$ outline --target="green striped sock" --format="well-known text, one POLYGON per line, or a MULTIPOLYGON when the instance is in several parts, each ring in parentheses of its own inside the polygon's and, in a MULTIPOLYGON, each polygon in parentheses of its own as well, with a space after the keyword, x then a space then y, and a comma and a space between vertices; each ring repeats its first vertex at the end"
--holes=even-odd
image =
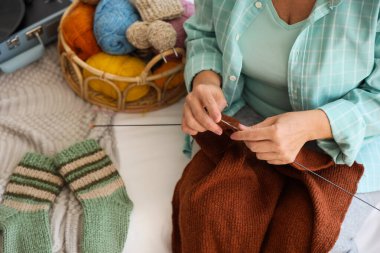
POLYGON ((6 187, 2 202, 0 206, 0 230, 3 235, 3 253, 23 253, 27 252, 52 253, 52 243, 48 212, 56 197, 59 193, 63 185, 63 180, 55 170, 53 160, 47 157, 37 154, 27 153, 12 174, 6 187))
POLYGON ((127 194, 124 184, 114 165, 110 159, 95 140, 87 140, 71 147, 59 153, 55 159, 55 163, 59 169, 59 172, 64 178, 75 195, 82 205, 84 213, 83 226, 82 253, 101 253, 108 252, 117 253, 122 252, 124 244, 126 240, 129 222, 129 218, 133 205, 127 194))

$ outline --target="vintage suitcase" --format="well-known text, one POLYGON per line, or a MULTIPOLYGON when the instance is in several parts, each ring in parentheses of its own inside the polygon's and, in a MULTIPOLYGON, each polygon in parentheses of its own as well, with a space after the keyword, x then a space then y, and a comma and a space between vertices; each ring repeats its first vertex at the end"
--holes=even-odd
POLYGON ((58 32, 57 31, 60 19, 67 6, 71 4, 71 0, 0 0, 0 71, 7 73, 12 72, 20 68, 25 66, 41 57, 44 51, 44 46, 56 40, 58 32))

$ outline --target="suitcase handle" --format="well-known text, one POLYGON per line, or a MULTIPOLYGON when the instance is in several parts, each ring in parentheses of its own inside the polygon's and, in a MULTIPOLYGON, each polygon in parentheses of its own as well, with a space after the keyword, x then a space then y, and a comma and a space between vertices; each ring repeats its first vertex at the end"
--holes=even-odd
POLYGON ((0 63, 0 70, 5 73, 10 73, 15 71, 20 68, 24 67, 33 62, 41 58, 45 50, 43 43, 41 39, 37 34, 36 36, 39 42, 39 44, 32 48, 2 63, 0 63))

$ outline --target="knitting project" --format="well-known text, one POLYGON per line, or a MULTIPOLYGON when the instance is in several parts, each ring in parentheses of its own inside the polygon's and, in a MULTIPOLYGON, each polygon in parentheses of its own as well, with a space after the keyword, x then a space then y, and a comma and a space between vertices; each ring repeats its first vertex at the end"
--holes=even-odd
POLYGON ((365 168, 360 164, 355 163, 351 166, 335 164, 329 156, 306 147, 302 148, 297 157, 296 162, 288 165, 272 165, 259 159, 242 142, 232 141, 228 135, 235 130, 229 126, 238 127, 238 122, 234 119, 223 116, 223 121, 229 124, 220 124, 224 133, 220 136, 210 132, 199 133, 194 137, 201 149, 187 166, 176 186, 173 198, 173 231, 172 244, 174 253, 188 253, 197 252, 218 253, 223 252, 234 253, 243 252, 278 253, 314 253, 329 252, 337 240, 342 222, 352 199, 349 195, 304 170, 303 166, 351 192, 356 192, 358 182, 365 168))

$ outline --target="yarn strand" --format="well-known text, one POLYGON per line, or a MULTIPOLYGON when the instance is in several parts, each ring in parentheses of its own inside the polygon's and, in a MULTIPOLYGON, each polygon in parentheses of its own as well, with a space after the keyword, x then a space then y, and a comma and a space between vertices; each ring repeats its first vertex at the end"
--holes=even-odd
POLYGON ((101 127, 129 127, 152 126, 179 126, 182 124, 175 123, 171 124, 171 123, 167 124, 114 124, 96 125, 90 125, 90 128, 101 127))

